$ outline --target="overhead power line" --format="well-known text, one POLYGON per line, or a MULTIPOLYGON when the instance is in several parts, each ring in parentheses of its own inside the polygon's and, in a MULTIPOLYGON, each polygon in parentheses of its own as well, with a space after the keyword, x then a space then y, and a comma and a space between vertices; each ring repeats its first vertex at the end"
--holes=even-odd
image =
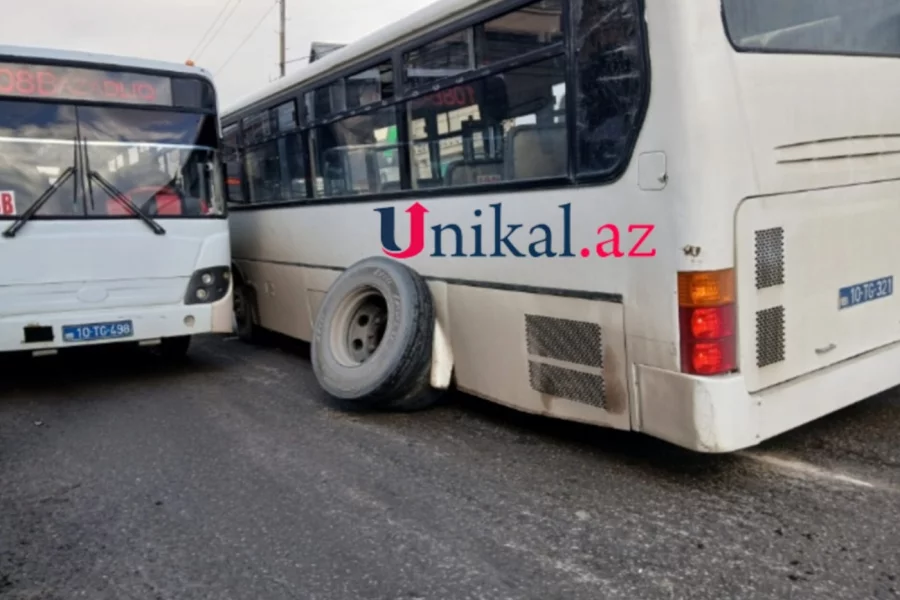
POLYGON ((262 17, 250 31, 246 37, 242 40, 230 55, 226 59, 214 73, 215 75, 221 72, 240 50, 250 39, 257 30, 261 27, 265 20, 280 3, 275 2, 265 13, 262 17))
POLYGON ((231 9, 213 34, 207 41, 205 45, 198 52, 197 58, 208 50, 214 40, 223 30, 225 26, 233 15, 240 4, 242 0, 238 0, 232 5, 231 9))
POLYGON ((212 32, 219 20, 225 12, 229 5, 231 4, 232 0, 227 0, 210 25, 198 42, 196 46, 192 49, 188 56, 189 59, 194 57, 206 39, 208 35, 212 32))

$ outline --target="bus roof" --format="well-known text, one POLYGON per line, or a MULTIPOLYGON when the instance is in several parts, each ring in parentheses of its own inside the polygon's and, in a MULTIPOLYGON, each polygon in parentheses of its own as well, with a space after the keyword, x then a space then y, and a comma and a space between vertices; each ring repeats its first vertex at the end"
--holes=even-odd
POLYGON ((162 71, 192 75, 198 75, 212 81, 212 75, 205 69, 180 63, 154 60, 132 57, 85 52, 50 48, 19 46, 0 45, 0 60, 7 59, 38 59, 60 61, 66 61, 101 66, 111 66, 162 71))
POLYGON ((330 52, 323 57, 268 85, 228 106, 222 113, 223 117, 251 106, 283 91, 366 57, 377 53, 384 48, 403 39, 411 37, 422 31, 436 26, 454 16, 474 8, 496 3, 492 0, 438 0, 421 9, 343 47, 330 52))

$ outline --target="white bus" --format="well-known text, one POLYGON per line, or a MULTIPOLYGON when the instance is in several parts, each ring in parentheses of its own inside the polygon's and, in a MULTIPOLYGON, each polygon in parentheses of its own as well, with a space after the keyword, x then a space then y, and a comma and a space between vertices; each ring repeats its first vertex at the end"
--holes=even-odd
POLYGON ((326 394, 348 408, 411 409, 429 405, 437 391, 449 386, 526 412, 648 434, 699 452, 726 452, 746 448, 900 383, 900 301, 892 286, 900 262, 900 41, 900 3, 896 0, 500 0, 441 0, 270 85, 223 113, 231 187, 229 194, 237 311, 244 337, 260 326, 311 342, 312 366, 326 394))
POLYGON ((217 99, 209 73, 190 66, 110 56, 41 49, 0 46, 0 352, 29 352, 33 355, 54 354, 58 349, 116 342, 156 345, 165 356, 178 357, 188 350, 192 334, 232 331, 230 248, 220 159, 217 99))

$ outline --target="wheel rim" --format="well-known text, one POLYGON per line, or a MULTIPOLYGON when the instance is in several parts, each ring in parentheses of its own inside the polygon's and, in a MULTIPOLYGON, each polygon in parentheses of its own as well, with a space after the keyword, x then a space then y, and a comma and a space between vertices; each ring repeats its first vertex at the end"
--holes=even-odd
POLYGON ((375 288, 363 288, 347 296, 338 308, 334 319, 330 337, 336 360, 346 366, 359 366, 372 358, 380 347, 389 319, 389 312, 384 298, 375 288))

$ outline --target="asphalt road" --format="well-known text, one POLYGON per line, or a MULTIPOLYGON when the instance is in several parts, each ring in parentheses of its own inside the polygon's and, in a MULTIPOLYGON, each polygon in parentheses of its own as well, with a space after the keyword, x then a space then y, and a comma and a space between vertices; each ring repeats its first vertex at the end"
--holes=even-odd
POLYGON ((14 599, 166 599, 265 600, 668 599, 809 598, 818 600, 894 598, 900 595, 900 402, 895 391, 863 403, 748 452, 729 456, 694 455, 645 437, 526 416, 467 397, 452 397, 446 406, 413 415, 347 415, 325 408, 302 348, 278 343, 254 348, 233 340, 207 340, 194 347, 189 364, 170 366, 144 352, 97 352, 0 364, 0 597, 14 599))

